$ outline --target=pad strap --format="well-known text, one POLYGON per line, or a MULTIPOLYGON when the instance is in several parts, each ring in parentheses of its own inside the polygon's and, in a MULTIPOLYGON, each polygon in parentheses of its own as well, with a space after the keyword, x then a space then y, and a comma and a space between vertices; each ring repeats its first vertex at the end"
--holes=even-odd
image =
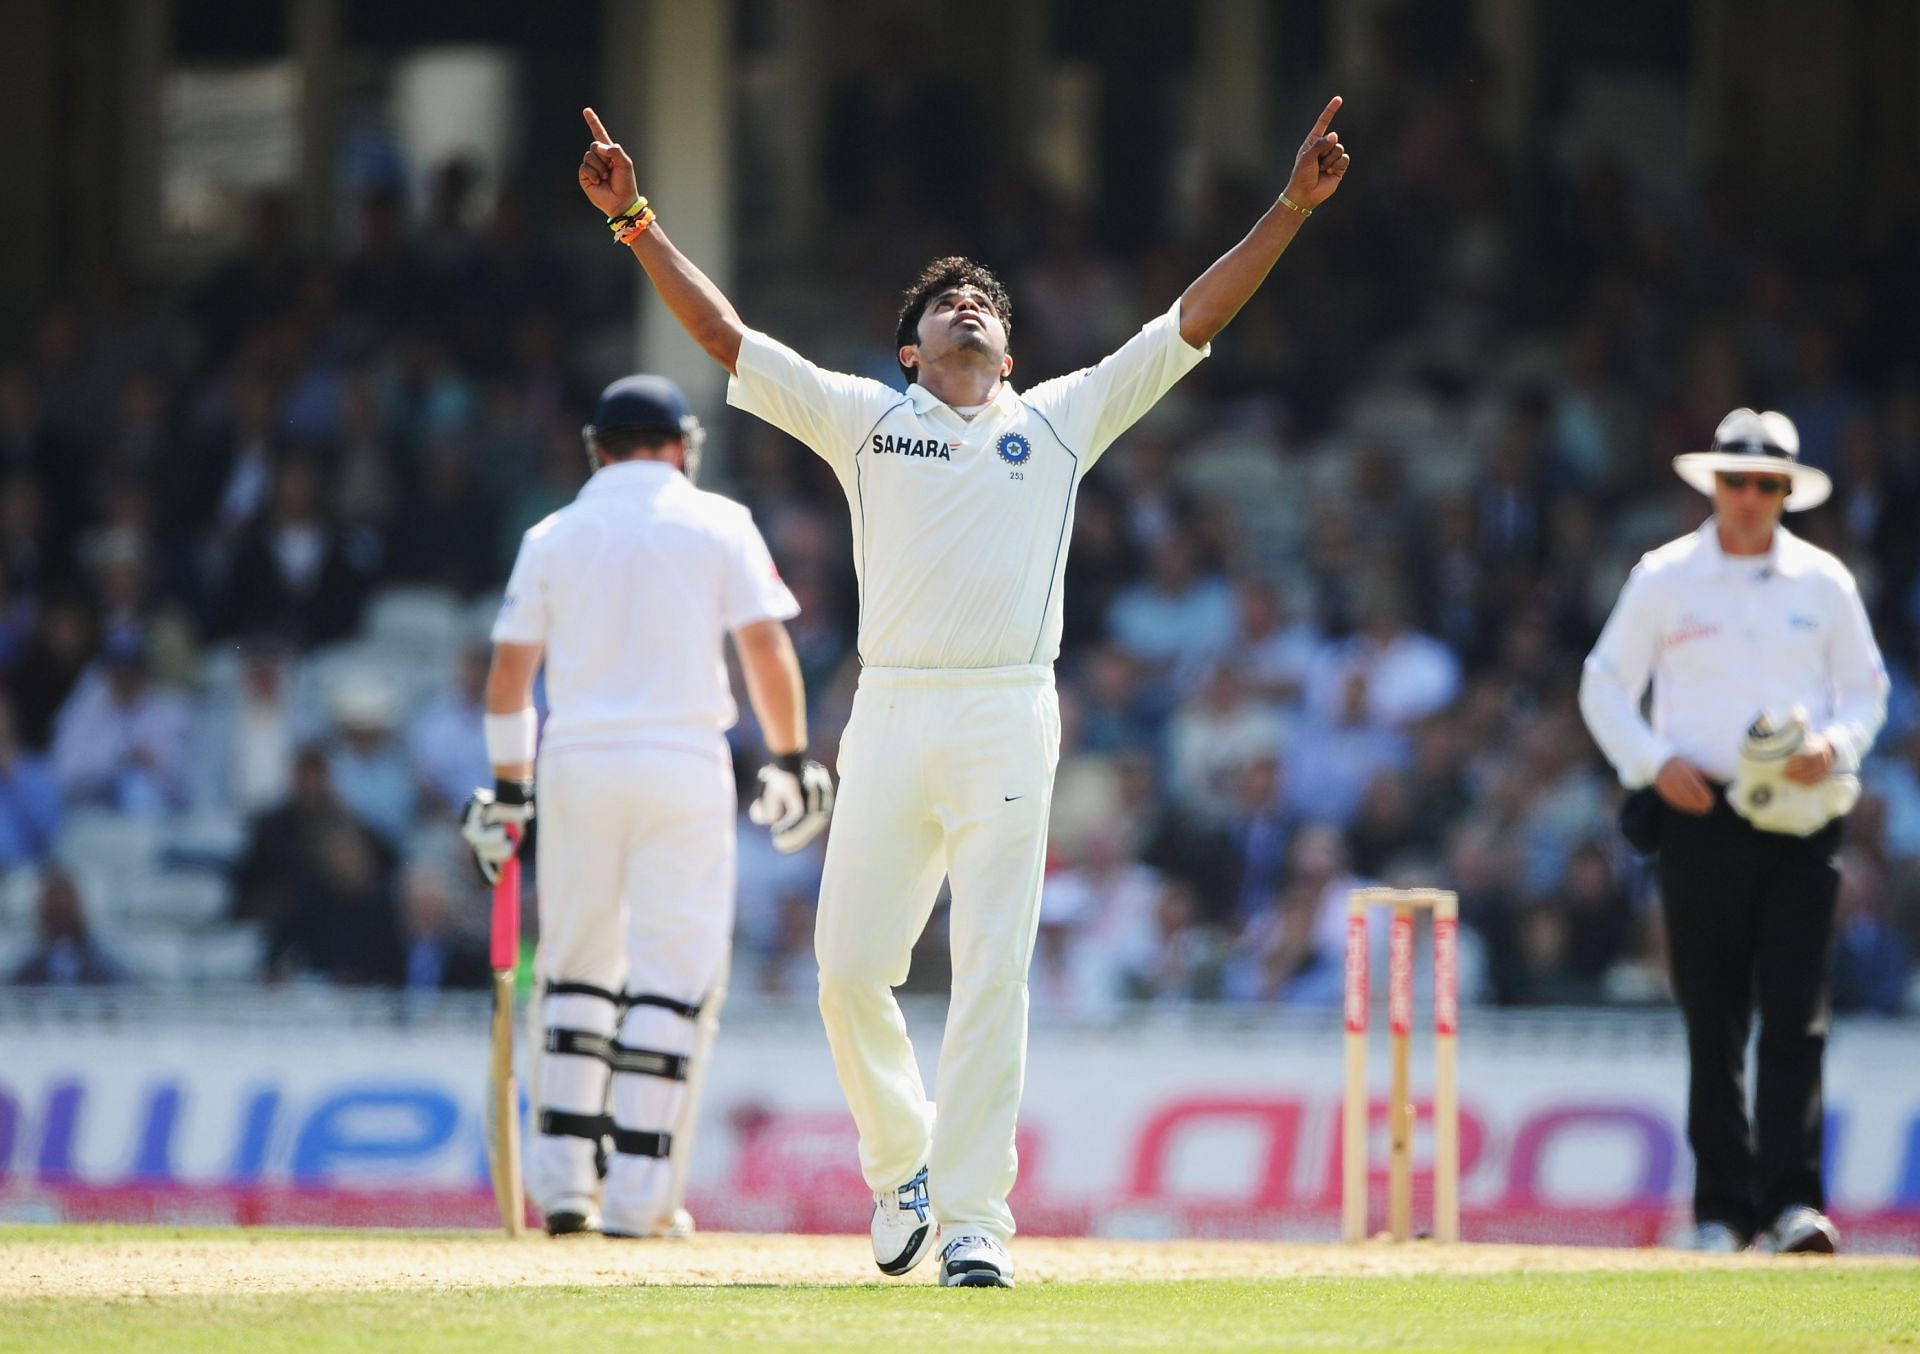
POLYGON ((625 1005, 630 1009, 635 1007, 648 1006, 661 1008, 690 1019, 696 1018, 701 1008, 701 1003, 688 1004, 671 997, 655 994, 627 994, 624 999, 625 1005))
POLYGON ((622 1002, 619 994, 597 986, 581 982, 566 981, 547 984, 545 988, 545 996, 573 995, 593 997, 617 1006, 622 1002))
POLYGON ((549 1027, 546 1032, 545 1051, 552 1054, 569 1055, 591 1058, 601 1062, 610 1062, 613 1044, 610 1037, 567 1028, 549 1027))
POLYGON ((613 1129, 610 1115, 604 1114, 590 1115, 543 1108, 538 1119, 538 1129, 541 1134, 551 1136, 568 1136, 585 1139, 597 1143, 613 1129))
POLYGON ((612 1127, 611 1134, 614 1150, 617 1154, 654 1158, 663 1158, 670 1155, 672 1139, 672 1134, 668 1132, 646 1132, 624 1129, 612 1127))
POLYGON ((648 1049, 625 1046, 616 1042, 611 1044, 608 1060, 614 1073, 647 1075, 677 1081, 686 1080, 688 1061, 687 1056, 648 1049))

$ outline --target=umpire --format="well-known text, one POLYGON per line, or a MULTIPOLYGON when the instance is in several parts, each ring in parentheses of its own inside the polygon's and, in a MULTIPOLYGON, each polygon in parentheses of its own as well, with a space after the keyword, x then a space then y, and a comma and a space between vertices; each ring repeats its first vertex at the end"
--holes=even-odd
POLYGON ((1647 554, 1634 569, 1585 667, 1579 700, 1588 727, 1629 791, 1621 822, 1634 846, 1656 851, 1674 990, 1686 1023, 1690 1060, 1688 1135, 1694 1153, 1696 1245, 1706 1251, 1832 1252, 1838 1235, 1823 1210, 1821 1066, 1828 1023, 1841 819, 1858 794, 1857 771, 1885 718, 1888 680, 1853 578, 1841 561, 1786 531, 1781 516, 1822 504, 1832 487, 1822 470, 1799 463, 1797 430, 1785 415, 1740 408, 1721 420, 1711 449, 1674 458, 1681 479, 1713 500, 1714 516, 1696 531, 1647 554), (1760 1019, 1754 1122, 1749 1121, 1745 1089, 1746 1050, 1756 1003, 1760 1019), (1652 681, 1651 726, 1641 715, 1641 696, 1652 681))

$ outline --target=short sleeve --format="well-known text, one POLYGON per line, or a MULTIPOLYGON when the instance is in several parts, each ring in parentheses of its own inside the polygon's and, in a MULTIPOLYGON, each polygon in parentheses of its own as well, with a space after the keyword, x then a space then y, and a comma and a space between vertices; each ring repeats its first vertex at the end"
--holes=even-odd
POLYGON ((496 644, 544 645, 548 638, 550 619, 546 581, 542 567, 541 532, 537 527, 524 535, 490 638, 496 644))
POLYGON ((1178 300, 1168 311, 1147 324, 1123 346, 1094 366, 1032 387, 1023 397, 1058 427, 1071 448, 1091 464, 1127 429, 1140 419, 1186 374, 1211 353, 1211 344, 1195 349, 1180 336, 1178 300))
POLYGON ((788 620, 799 614, 800 607, 780 575, 762 536, 749 514, 743 510, 739 515, 728 565, 725 592, 725 625, 731 631, 768 619, 788 620))
POLYGON ((765 334, 749 330, 745 335, 727 390, 728 403, 768 422, 795 437, 827 461, 844 480, 851 473, 855 449, 886 409, 906 398, 899 392, 873 379, 824 370, 765 334))

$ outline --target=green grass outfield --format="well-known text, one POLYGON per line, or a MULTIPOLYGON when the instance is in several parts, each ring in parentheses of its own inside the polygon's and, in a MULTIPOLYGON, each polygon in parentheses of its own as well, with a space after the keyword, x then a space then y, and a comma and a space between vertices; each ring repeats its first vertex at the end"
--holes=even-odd
MULTIPOLYGON (((212 1291, 199 1251, 156 1265, 153 1238, 206 1248, 216 1264, 310 1255, 318 1265, 361 1234, 260 1234, 205 1243, 208 1234, 130 1229, 0 1228, 0 1349, 186 1351, 506 1350, 703 1349, 912 1351, 949 1349, 1172 1350, 1364 1349, 1479 1350, 1920 1350, 1920 1264, 1841 1265, 1794 1262, 1723 1269, 1649 1267, 1645 1252, 1633 1268, 1603 1272, 1437 1273, 1263 1278, 1032 1282, 1014 1290, 942 1290, 928 1283, 621 1283, 503 1282, 497 1274, 469 1283, 427 1268, 411 1276, 403 1264, 359 1289, 339 1277, 320 1291, 212 1291), (68 1281, 95 1257, 102 1262, 83 1285, 68 1281), (135 1254, 123 1244, 137 1235, 145 1249, 135 1254)), ((300 1278, 280 1271, 263 1285, 285 1290, 300 1278)), ((240 1273, 236 1287, 264 1284, 240 1273)))

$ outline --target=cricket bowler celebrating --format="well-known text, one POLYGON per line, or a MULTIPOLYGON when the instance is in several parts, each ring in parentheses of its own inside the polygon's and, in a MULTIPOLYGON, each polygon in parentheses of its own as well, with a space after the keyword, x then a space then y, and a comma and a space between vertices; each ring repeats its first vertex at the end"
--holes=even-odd
POLYGON ((894 1276, 914 1268, 944 1235, 939 1282, 949 1286, 1012 1286, 1014 1269, 1004 1246, 1015 1227, 1006 1199, 1016 1177, 1015 1125, 1025 1072, 1028 990, 1060 726, 1052 669, 1062 630, 1062 584, 1077 489, 1102 453, 1209 352, 1208 344, 1252 295, 1314 210, 1336 192, 1351 162, 1330 124, 1342 100, 1332 99, 1299 149, 1286 189, 1253 229, 1191 284, 1172 307, 1099 364, 1017 392, 1010 384, 1010 299, 989 270, 961 257, 932 262, 905 296, 896 337, 905 393, 874 380, 825 371, 743 322, 730 302, 668 239, 637 187, 632 161, 590 108, 583 112, 593 139, 578 169, 579 183, 691 337, 731 374, 727 399, 801 440, 832 466, 848 499, 860 600, 857 646, 863 672, 839 754, 840 789, 815 926, 821 1011, 841 1085, 858 1128, 861 1169, 875 1200, 871 1231, 877 1265, 894 1276), (944 876, 951 881, 952 988, 934 1101, 930 1103, 892 988, 902 982, 944 876))

